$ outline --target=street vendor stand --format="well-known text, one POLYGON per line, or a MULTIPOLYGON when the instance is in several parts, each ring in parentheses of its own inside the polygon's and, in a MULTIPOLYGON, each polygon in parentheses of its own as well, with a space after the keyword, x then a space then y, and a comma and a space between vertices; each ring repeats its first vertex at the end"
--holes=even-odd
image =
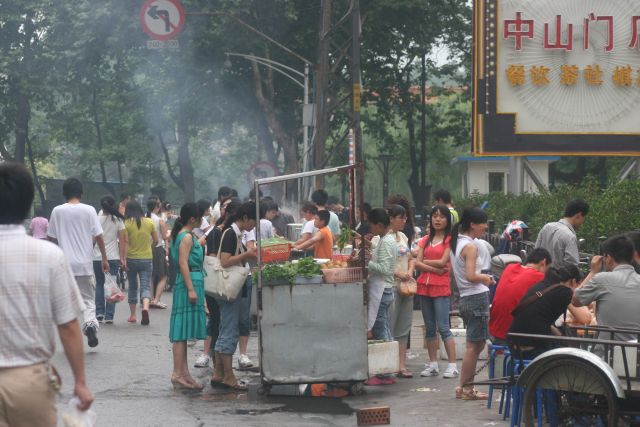
MULTIPOLYGON (((358 268, 349 268, 333 272, 334 276, 326 274, 322 283, 297 280, 292 284, 280 284, 276 286, 263 282, 263 269, 265 258, 272 259, 274 253, 263 250, 260 235, 260 221, 257 221, 256 237, 258 250, 258 315, 260 371, 262 391, 268 393, 273 385, 325 383, 347 383, 352 393, 357 392, 368 377, 367 298, 365 260, 362 252, 358 268), (337 277, 334 284, 331 277, 337 277)), ((260 194, 259 186, 323 175, 347 173, 351 185, 350 208, 351 226, 355 226, 356 186, 356 176, 362 182, 362 168, 357 165, 347 166, 255 180, 255 194, 260 194)), ((362 192, 358 191, 358 205, 362 206, 362 192)), ((256 209, 259 218, 260 201, 256 199, 256 209)))

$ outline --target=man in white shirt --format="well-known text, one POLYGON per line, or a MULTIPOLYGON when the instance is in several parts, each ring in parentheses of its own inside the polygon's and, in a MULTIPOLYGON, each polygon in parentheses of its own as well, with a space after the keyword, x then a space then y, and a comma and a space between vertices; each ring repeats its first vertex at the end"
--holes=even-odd
POLYGON ((55 324, 75 379, 74 393, 80 400, 79 409, 86 410, 92 405, 93 397, 86 383, 83 358, 82 339, 77 316, 83 305, 68 262, 61 250, 47 241, 32 238, 27 235, 21 224, 28 215, 34 195, 33 179, 22 163, 0 163, 0 263, 2 267, 0 271, 0 426, 27 427, 47 427, 56 425, 55 389, 52 383, 53 369, 48 363, 55 351, 55 333, 51 323, 55 324))
MULTIPOLYGON (((313 202, 317 206, 318 211, 323 210, 327 210, 326 206, 329 197, 327 191, 320 189, 313 192, 311 198, 313 202)), ((329 211, 330 215, 330 220, 327 226, 331 231, 333 235, 334 241, 337 241, 338 237, 340 234, 340 222, 338 216, 333 212, 329 211)))
POLYGON ((80 202, 83 192, 82 182, 75 178, 69 178, 63 184, 63 195, 68 202, 54 208, 51 214, 48 232, 49 239, 59 245, 68 259, 86 308, 83 312, 83 331, 86 336, 90 347, 98 346, 97 332, 99 325, 96 317, 95 294, 95 278, 93 270, 93 253, 94 239, 100 251, 102 262, 102 270, 108 273, 110 269, 102 236, 103 231, 96 212, 94 208, 80 202))

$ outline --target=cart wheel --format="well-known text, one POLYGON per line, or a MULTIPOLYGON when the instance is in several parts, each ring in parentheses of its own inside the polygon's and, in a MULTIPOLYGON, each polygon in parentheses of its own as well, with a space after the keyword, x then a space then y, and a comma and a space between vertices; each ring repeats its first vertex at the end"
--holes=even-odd
POLYGON ((542 390, 554 393, 549 397, 556 407, 555 414, 557 425, 597 425, 616 426, 618 421, 619 403, 608 380, 598 369, 587 363, 575 359, 552 360, 544 366, 539 367, 530 379, 524 392, 523 407, 523 417, 526 427, 532 427, 536 425, 536 390, 542 390))
POLYGON ((364 388, 364 383, 362 382, 355 382, 349 384, 349 388, 348 390, 350 394, 350 395, 355 396, 363 394, 364 388))

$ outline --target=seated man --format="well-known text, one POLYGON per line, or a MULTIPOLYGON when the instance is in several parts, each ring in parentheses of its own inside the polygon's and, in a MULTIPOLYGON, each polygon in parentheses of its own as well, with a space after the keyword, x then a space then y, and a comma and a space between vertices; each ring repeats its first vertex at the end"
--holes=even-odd
MULTIPOLYGON (((562 267, 552 267, 547 270, 544 280, 536 284, 529 289, 513 310, 513 321, 509 329, 509 333, 516 333, 542 335, 562 335, 555 325, 556 319, 565 313, 569 306, 575 289, 580 281, 581 275, 577 267, 573 265, 567 265, 562 267)), ((532 359, 553 347, 553 342, 544 340, 514 337, 509 340, 522 359, 532 359)))
POLYGON ((506 345, 506 336, 513 319, 511 312, 531 286, 543 280, 546 272, 551 262, 551 256, 547 250, 542 248, 536 248, 529 255, 524 266, 517 263, 511 264, 506 267, 499 281, 491 308, 489 322, 489 330, 492 343, 496 345, 506 345))
MULTIPOLYGON (((602 246, 604 256, 596 256, 592 259, 590 272, 582 286, 577 289, 573 297, 573 304, 577 306, 585 306, 596 301, 596 318, 598 325, 616 328, 625 328, 640 329, 640 274, 636 273, 632 265, 634 250, 633 242, 626 236, 619 235, 607 239, 602 246), (601 271, 603 267, 603 261, 607 271, 601 271)), ((627 341, 637 339, 637 334, 627 333, 616 333, 613 339, 627 341)), ((608 340, 609 337, 600 336, 608 340)))
POLYGON ((322 259, 331 259, 333 251, 333 236, 330 229, 327 227, 329 223, 330 219, 329 211, 323 210, 319 210, 316 215, 315 220, 315 226, 318 230, 313 237, 302 243, 294 246, 295 249, 304 250, 313 247, 314 249, 314 257, 322 259))

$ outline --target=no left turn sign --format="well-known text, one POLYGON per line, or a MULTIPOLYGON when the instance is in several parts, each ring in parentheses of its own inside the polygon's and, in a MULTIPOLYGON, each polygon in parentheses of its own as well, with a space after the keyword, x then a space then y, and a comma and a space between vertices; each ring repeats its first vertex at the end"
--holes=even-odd
POLYGON ((161 41, 165 41, 173 39, 182 31, 185 21, 185 12, 179 0, 146 0, 140 12, 140 22, 144 31, 152 38, 161 41))

